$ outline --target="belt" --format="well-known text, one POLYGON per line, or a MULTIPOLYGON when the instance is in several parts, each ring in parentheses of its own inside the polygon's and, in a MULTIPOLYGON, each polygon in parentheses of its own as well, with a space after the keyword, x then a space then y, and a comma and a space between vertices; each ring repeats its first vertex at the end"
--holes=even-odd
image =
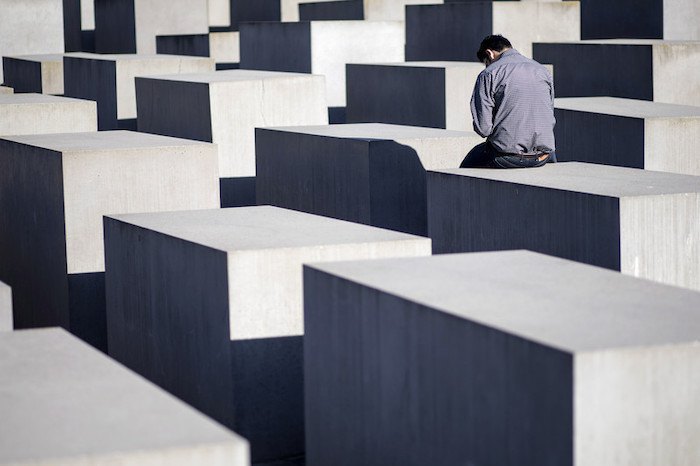
POLYGON ((549 158, 550 154, 550 153, 527 154, 510 154, 506 153, 502 155, 505 155, 517 157, 524 159, 535 159, 539 162, 541 162, 545 161, 549 158))

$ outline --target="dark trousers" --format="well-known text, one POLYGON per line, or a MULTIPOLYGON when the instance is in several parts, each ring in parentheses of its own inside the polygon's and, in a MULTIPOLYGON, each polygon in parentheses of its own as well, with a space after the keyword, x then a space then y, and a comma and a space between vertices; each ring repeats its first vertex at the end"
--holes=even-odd
POLYGON ((554 152, 550 153, 548 158, 541 161, 536 157, 499 153, 489 142, 485 142, 476 146, 472 149, 461 163, 460 168, 530 168, 542 166, 549 162, 556 162, 556 156, 554 152))

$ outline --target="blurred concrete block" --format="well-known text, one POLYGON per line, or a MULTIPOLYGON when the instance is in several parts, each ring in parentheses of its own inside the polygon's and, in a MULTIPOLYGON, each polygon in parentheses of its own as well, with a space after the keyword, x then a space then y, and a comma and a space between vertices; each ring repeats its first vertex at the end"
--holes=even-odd
POLYGON ((700 176, 700 160, 697 156, 698 142, 700 138, 700 107, 686 106, 628 99, 605 97, 587 97, 583 98, 560 98, 555 100, 557 157, 559 161, 574 161, 598 163, 700 176))
POLYGON ((98 124, 99 130, 109 130, 124 127, 136 129, 136 115, 135 77, 166 74, 193 73, 214 71, 214 60, 210 58, 166 55, 136 55, 130 54, 118 55, 72 54, 64 58, 64 84, 66 96, 97 101, 98 124))
POLYGON ((14 93, 14 89, 8 86, 0 85, 0 94, 12 94, 14 93))
MULTIPOLYGON (((0 17, 0 57, 9 56, 44 53, 64 53, 64 45, 63 0, 33 0, 31 1, 3 1, 1 6, 2 10, 0 17)), ((0 83, 4 82, 2 66, 0 68, 0 83)))
POLYGON ((350 124, 309 127, 262 128, 256 130, 257 204, 268 204, 394 230, 421 235, 427 235, 426 169, 458 168, 470 149, 483 141, 476 133, 383 124, 350 124))
POLYGON ((231 12, 231 18, 230 22, 231 26, 225 30, 238 31, 242 22, 280 22, 281 0, 230 0, 231 4, 230 8, 231 12))
POLYGON ((41 94, 0 94, 0 136, 17 135, 61 133, 97 131, 97 112, 95 102, 41 94))
POLYGON ((641 39, 700 40, 700 22, 696 20, 700 15, 700 3, 693 0, 619 0, 613 3, 608 3, 602 0, 586 0, 581 2, 581 29, 582 39, 636 38, 641 39))
POLYGON ((149 465, 250 466, 249 447, 245 440, 214 422, 60 329, 56 328, 13 332, 0 334, 0 391, 4 395, 0 400, 3 434, 0 438, 0 465, 84 465, 105 466, 118 464, 125 466, 149 465))
POLYGON ((106 349, 106 330, 104 304, 104 262, 102 216, 107 214, 218 207, 219 203, 217 151, 212 144, 125 131, 4 137, 0 141, 0 258, 0 280, 13 287, 16 327, 62 326, 101 349, 106 349))
POLYGON ((299 17, 302 21, 317 20, 359 20, 382 21, 405 21, 405 5, 442 3, 442 1, 428 0, 338 0, 334 1, 322 0, 321 1, 305 2, 299 3, 298 8, 299 17))
POLYGON ((430 255, 430 243, 428 239, 268 206, 214 210, 110 216, 105 218, 106 285, 110 355, 208 415, 237 431, 251 442, 253 461, 259 461, 293 456, 304 452, 302 336, 303 332, 302 292, 302 263, 430 255))
POLYGON ((486 251, 490 250, 527 249, 612 269, 623 273, 679 286, 700 289, 700 177, 584 163, 569 162, 552 164, 537 169, 515 170, 477 169, 443 170, 428 173, 429 231, 436 253, 486 251))
POLYGON ((281 21, 286 22, 296 22, 300 20, 299 15, 299 5, 307 3, 329 2, 333 2, 337 0, 280 0, 281 17, 281 21))
POLYGON ((183 35, 157 36, 157 54, 163 54, 195 56, 212 57, 217 64, 224 63, 240 63, 239 31, 231 31, 229 32, 212 32, 208 34, 194 35, 183 35))
POLYGON ((567 43, 536 43, 533 47, 535 59, 540 62, 553 64, 555 70, 554 83, 557 97, 576 97, 607 96, 700 106, 700 41, 675 42, 671 41, 623 39, 617 40, 583 41, 567 43), (608 65, 615 63, 614 68, 608 65))
POLYGON ((265 126, 319 125, 329 123, 325 93, 324 77, 306 74, 243 70, 233 70, 206 73, 136 78, 139 131, 217 143, 219 150, 219 173, 222 180, 222 198, 224 207, 255 205, 255 183, 248 183, 249 193, 238 193, 239 199, 226 198, 227 184, 247 183, 245 179, 255 177, 256 170, 255 153, 255 128, 265 126))
POLYGON ((230 27, 231 23, 231 0, 208 0, 209 27, 230 27))
POLYGON ((315 21, 298 23, 249 23, 241 26, 241 68, 308 73, 325 75, 326 79, 328 106, 333 107, 344 107, 346 99, 345 90, 345 67, 347 63, 375 63, 404 61, 404 23, 396 21, 350 21, 334 22, 315 21))
MULTIPOLYGON (((508 38, 516 49, 525 56, 532 57, 532 42, 553 41, 571 41, 580 39, 580 19, 579 2, 535 2, 495 1, 484 2, 447 3, 443 5, 410 5, 406 7, 406 60, 411 61, 446 60, 451 61, 478 61, 476 55, 479 46, 484 37, 491 34, 501 34, 508 38)), ((552 62, 537 60, 544 64, 552 62)))
POLYGON ((13 330, 13 321, 12 298, 11 288, 0 281, 0 331, 9 331, 13 330))
POLYGON ((206 34, 209 30, 208 0, 95 0, 95 48, 98 53, 124 53, 156 54, 156 36, 161 35, 188 34, 206 34))
POLYGON ((63 75, 63 54, 50 54, 46 55, 27 55, 10 57, 6 56, 2 58, 5 84, 12 87, 19 93, 39 93, 55 95, 60 95, 64 94, 63 75))
POLYGON ((664 465, 691 465, 700 455, 700 407, 697 402, 700 380, 700 293, 628 277, 610 271, 526 251, 510 251, 403 259, 307 265, 304 272, 306 460, 307 466, 459 465, 537 465, 584 466, 603 465, 636 466, 661 458, 664 465))
POLYGON ((95 30, 95 8, 94 6, 95 0, 80 0, 81 14, 81 30, 95 30))

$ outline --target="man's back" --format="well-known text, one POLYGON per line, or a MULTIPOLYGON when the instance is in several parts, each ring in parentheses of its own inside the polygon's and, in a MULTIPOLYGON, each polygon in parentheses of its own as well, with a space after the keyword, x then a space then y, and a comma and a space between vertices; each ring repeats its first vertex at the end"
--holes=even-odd
POLYGON ((555 148, 553 127, 555 123, 553 106, 554 92, 552 77, 548 70, 542 65, 521 55, 515 49, 508 49, 502 53, 499 59, 489 65, 478 77, 471 103, 475 131, 487 139, 495 149, 506 154, 532 154, 553 152, 555 148))

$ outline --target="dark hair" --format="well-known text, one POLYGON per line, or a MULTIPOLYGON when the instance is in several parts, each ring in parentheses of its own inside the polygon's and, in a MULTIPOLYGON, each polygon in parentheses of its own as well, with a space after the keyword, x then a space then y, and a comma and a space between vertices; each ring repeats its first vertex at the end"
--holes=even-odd
POLYGON ((500 52, 508 48, 513 48, 509 40, 501 35, 489 35, 483 39, 478 50, 477 55, 478 60, 483 63, 487 57, 486 50, 489 49, 500 52))

